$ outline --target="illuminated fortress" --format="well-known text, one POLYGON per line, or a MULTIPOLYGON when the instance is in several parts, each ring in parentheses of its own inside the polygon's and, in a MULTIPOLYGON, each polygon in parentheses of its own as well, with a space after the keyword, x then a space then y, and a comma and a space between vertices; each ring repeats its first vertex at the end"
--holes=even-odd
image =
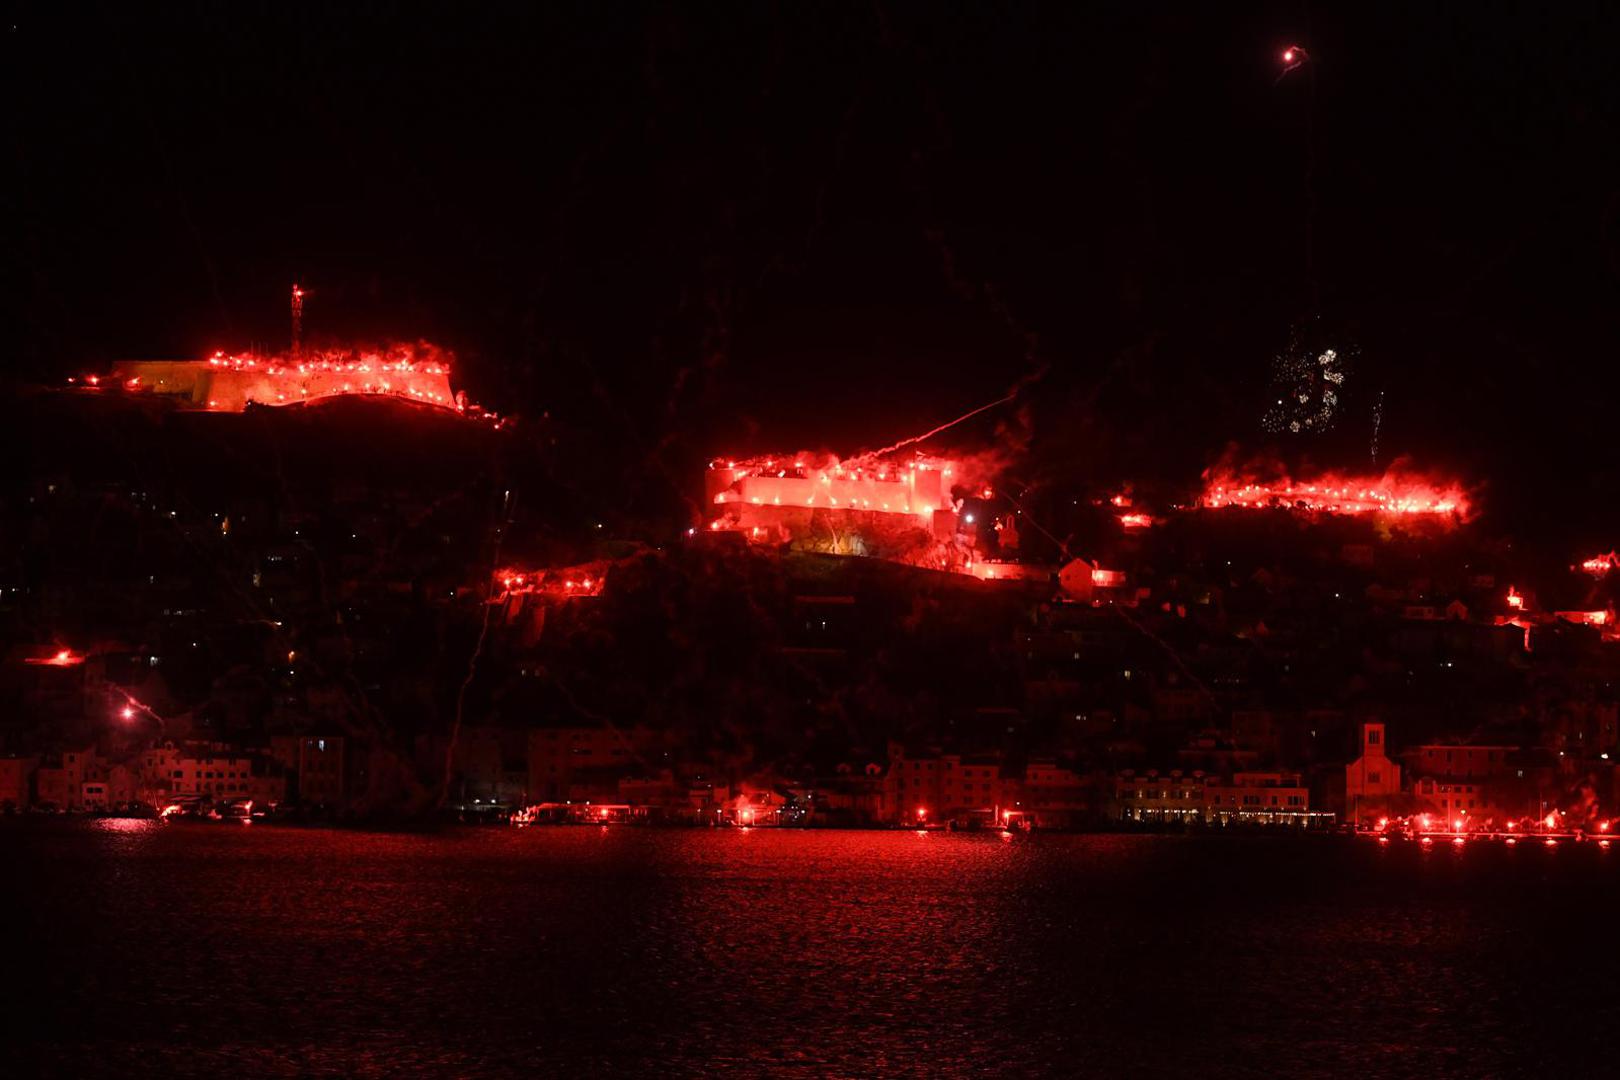
POLYGON ((331 349, 276 356, 216 353, 204 361, 128 361, 117 364, 108 376, 89 375, 72 381, 88 391, 112 389, 128 393, 147 393, 164 397, 184 407, 217 412, 242 412, 250 405, 275 407, 310 403, 345 396, 388 396, 465 414, 488 416, 451 389, 449 356, 426 343, 373 349, 331 349))
POLYGON ((988 506, 993 493, 961 461, 924 455, 869 455, 845 461, 826 455, 802 454, 795 456, 713 461, 707 470, 705 496, 712 515, 706 529, 739 533, 748 541, 813 552, 874 557, 921 567, 971 573, 983 577, 1019 577, 1014 564, 998 562, 1002 554, 1017 548, 1012 517, 995 520, 988 506))

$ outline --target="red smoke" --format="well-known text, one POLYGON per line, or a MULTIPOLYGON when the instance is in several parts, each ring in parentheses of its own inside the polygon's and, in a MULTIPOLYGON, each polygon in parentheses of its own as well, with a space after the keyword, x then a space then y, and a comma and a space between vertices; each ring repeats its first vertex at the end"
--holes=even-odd
POLYGON ((1292 478, 1280 464, 1255 463, 1239 468, 1224 462, 1206 470, 1200 505, 1207 508, 1286 509, 1305 514, 1372 515, 1400 518, 1428 518, 1455 522, 1468 520, 1475 511, 1467 489, 1456 479, 1414 470, 1403 458, 1381 475, 1361 475, 1330 471, 1308 478, 1292 478))

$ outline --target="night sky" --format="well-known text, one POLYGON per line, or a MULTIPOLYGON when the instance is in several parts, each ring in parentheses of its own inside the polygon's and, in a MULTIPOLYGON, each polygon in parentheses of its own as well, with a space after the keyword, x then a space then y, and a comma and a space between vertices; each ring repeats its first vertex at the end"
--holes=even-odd
POLYGON ((430 338, 456 349, 478 400, 680 462, 751 450, 880 446, 990 400, 1039 371, 1017 402, 963 436, 1015 439, 1076 475, 1193 477, 1230 443, 1325 465, 1366 465, 1373 401, 1384 394, 1383 459, 1404 451, 1483 483, 1504 526, 1545 518, 1548 495, 1584 497, 1577 531, 1597 535, 1620 523, 1615 393, 1620 387, 1620 93, 1612 47, 1620 22, 1613 5, 832 4, 447 6, 435 14, 296 4, 92 9, 25 3, 7 20, 12 176, 7 216, 23 338, 9 353, 16 377, 48 381, 122 357, 192 357, 219 347, 285 344, 287 286, 305 284, 310 337, 430 338), (1360 351, 1337 427, 1325 436, 1277 439, 1261 430, 1272 357, 1310 316, 1318 333, 1360 351), (1279 52, 1295 41, 1312 61, 1279 81, 1279 52))

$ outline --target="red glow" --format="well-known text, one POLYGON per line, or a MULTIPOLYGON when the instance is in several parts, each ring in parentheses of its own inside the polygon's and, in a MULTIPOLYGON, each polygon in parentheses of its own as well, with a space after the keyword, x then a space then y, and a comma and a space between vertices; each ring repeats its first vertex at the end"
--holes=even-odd
POLYGON ((1380 832, 1387 829, 1389 822, 1387 817, 1382 817, 1377 820, 1376 827, 1380 832))
POLYGON ((28 658, 24 661, 28 665, 62 667, 76 666, 83 663, 86 658, 83 654, 79 654, 70 649, 61 649, 48 657, 28 658))
POLYGON ((1128 529, 1146 528, 1153 524, 1151 516, 1143 513, 1129 513, 1118 516, 1122 526, 1128 529))
POLYGON ((1050 579, 1051 569, 1040 564, 1028 563, 989 561, 967 562, 961 571, 983 580, 1014 582, 1021 581, 1033 581, 1044 582, 1050 579))
POLYGON ((1518 609, 1522 609, 1524 605, 1524 597, 1516 592, 1516 588, 1510 585, 1506 599, 1508 606, 1518 609))
POLYGON ((1614 613, 1607 609, 1587 611, 1560 611, 1556 613, 1558 618, 1571 623, 1596 627, 1604 627, 1610 625, 1614 620, 1614 613))
POLYGON ((1557 828, 1557 815, 1556 811, 1548 814, 1544 821, 1545 826, 1549 829, 1557 828))
POLYGON ((147 705, 140 701, 123 689, 113 684, 108 684, 108 689, 122 697, 125 703, 119 712, 119 716, 126 721, 134 719, 137 712, 144 714, 156 721, 161 725, 164 723, 163 718, 147 705))
POLYGON ((965 461, 894 449, 846 458, 812 451, 747 459, 721 458, 710 460, 705 481, 705 500, 711 509, 709 531, 735 533, 753 544, 882 559, 935 570, 970 573, 983 579, 1006 580, 1049 576, 1050 570, 1027 569, 1012 561, 977 572, 973 567, 992 551, 1016 547, 1018 523, 1012 513, 1002 520, 971 505, 969 500, 996 494, 987 484, 999 466, 987 455, 965 461))
POLYGON ((1284 475, 1267 478, 1256 475, 1241 475, 1223 468, 1206 472, 1201 505, 1207 508, 1286 509, 1305 514, 1415 516, 1467 520, 1473 508, 1463 487, 1455 481, 1392 469, 1381 476, 1358 476, 1328 472, 1309 481, 1297 481, 1284 475))
POLYGON ((1094 568, 1091 573, 1092 585, 1099 587, 1123 587, 1126 581, 1126 576, 1125 572, 1098 568, 1094 568))
POLYGON ((953 461, 920 455, 882 459, 864 457, 844 461, 829 455, 799 454, 790 461, 771 458, 727 462, 720 472, 729 474, 712 500, 716 505, 775 506, 914 515, 928 519, 935 511, 952 509, 953 461))
POLYGON ((925 819, 927 815, 927 810, 923 807, 918 807, 916 811, 916 815, 919 820, 920 821, 925 819))
POLYGON ((1620 567, 1620 555, 1613 551, 1609 553, 1588 558, 1579 565, 1583 571, 1595 577, 1603 577, 1613 570, 1620 567))
MULTIPOLYGON (((215 353, 205 361, 128 362, 113 372, 129 390, 140 390, 176 398, 211 411, 241 412, 250 404, 273 406, 302 404, 345 395, 396 397, 502 425, 500 418, 466 402, 449 387, 452 355, 427 342, 372 348, 339 348, 273 355, 215 353)), ((86 379, 95 386, 95 376, 86 379)))
POLYGON ((569 567, 533 569, 505 568, 496 572, 489 602, 500 602, 519 595, 541 595, 562 598, 599 596, 603 590, 606 576, 611 564, 606 561, 569 567))

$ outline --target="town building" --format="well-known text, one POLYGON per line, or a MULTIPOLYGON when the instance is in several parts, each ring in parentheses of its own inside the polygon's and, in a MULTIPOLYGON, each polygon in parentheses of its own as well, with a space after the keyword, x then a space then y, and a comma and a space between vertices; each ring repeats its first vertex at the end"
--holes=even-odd
POLYGON ((1361 726, 1361 751, 1357 758, 1345 767, 1345 811, 1350 820, 1357 821, 1386 816, 1402 792, 1400 762, 1388 756, 1385 725, 1378 722, 1368 722, 1361 726))
POLYGON ((642 755, 633 742, 633 734, 608 725, 591 726, 548 726, 529 730, 527 738, 528 797, 532 802, 617 798, 618 779, 642 763, 642 755))
POLYGON ((1206 778, 1202 772, 1185 773, 1179 769, 1162 774, 1154 769, 1139 774, 1135 770, 1124 770, 1114 780, 1113 814, 1118 820, 1150 824, 1194 823, 1203 820, 1206 805, 1205 792, 1206 778))
MULTIPOLYGON (((896 824, 931 824, 977 820, 989 823, 1017 801, 1022 787, 1004 777, 1001 754, 960 755, 939 753, 932 750, 907 752, 899 743, 892 743, 888 770, 883 782, 882 818, 896 824)), ((1052 788, 1057 788, 1057 773, 1052 773, 1052 788)))
POLYGON ((34 774, 38 766, 38 758, 30 756, 0 755, 0 811, 19 811, 28 809, 33 801, 32 793, 34 774))
POLYGON ((1082 823, 1093 811, 1091 792, 1083 777, 1072 769, 1049 758, 1035 758, 1026 763, 1022 784, 1015 788, 1010 784, 1000 800, 1002 823, 1021 822, 1048 828, 1072 828, 1082 823))
POLYGON ((253 760, 248 756, 223 749, 199 749, 183 752, 175 762, 172 772, 172 793, 178 796, 195 795, 218 799, 247 797, 252 787, 253 760))
POLYGON ((1164 774, 1151 770, 1140 775, 1128 769, 1114 779, 1113 814, 1119 820, 1148 824, 1275 825, 1320 825, 1330 822, 1334 814, 1310 809, 1309 790, 1298 774, 1278 771, 1239 771, 1227 779, 1197 771, 1174 770, 1164 774))
POLYGON ((1205 818, 1209 823, 1225 825, 1234 822, 1248 824, 1312 824, 1333 816, 1310 812, 1309 791, 1298 774, 1283 772, 1241 772, 1233 775, 1229 782, 1211 781, 1205 785, 1205 818))
POLYGON ((270 740, 270 757, 290 773, 296 785, 296 799, 303 806, 344 806, 348 789, 348 775, 346 769, 346 739, 337 735, 275 735, 270 740))

